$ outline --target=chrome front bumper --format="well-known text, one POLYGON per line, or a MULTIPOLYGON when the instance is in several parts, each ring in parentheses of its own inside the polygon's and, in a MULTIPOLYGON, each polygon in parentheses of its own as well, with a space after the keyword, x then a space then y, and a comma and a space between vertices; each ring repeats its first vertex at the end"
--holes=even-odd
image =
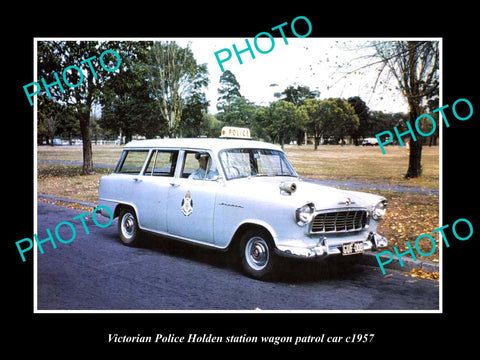
POLYGON ((326 237, 321 238, 317 245, 312 247, 306 247, 286 245, 277 245, 276 252, 278 255, 290 257, 305 258, 326 257, 334 255, 342 255, 342 246, 346 244, 352 244, 362 242, 364 251, 369 250, 376 251, 380 248, 383 248, 387 246, 387 239, 377 233, 370 232, 365 240, 364 234, 362 234, 356 238, 348 235, 348 239, 342 240, 342 238, 335 238, 329 239, 326 237))

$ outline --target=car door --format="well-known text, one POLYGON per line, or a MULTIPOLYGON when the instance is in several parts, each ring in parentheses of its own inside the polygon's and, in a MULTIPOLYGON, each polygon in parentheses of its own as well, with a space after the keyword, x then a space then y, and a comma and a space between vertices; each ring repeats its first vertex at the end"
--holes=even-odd
MULTIPOLYGON (((210 176, 206 176, 202 179, 197 179, 189 178, 189 175, 199 166, 195 156, 199 151, 187 150, 183 154, 182 170, 170 185, 168 197, 167 225, 168 233, 172 235, 204 243, 214 244, 214 223, 215 201, 217 194, 222 183, 215 178, 210 176)), ((217 168, 212 158, 210 157, 209 171, 216 171, 217 168)))
POLYGON ((169 188, 174 176, 176 163, 178 155, 178 150, 165 150, 159 149, 152 151, 142 175, 137 177, 137 189, 135 193, 135 201, 137 208, 137 215, 140 227, 146 230, 150 230, 158 232, 167 232, 167 203, 169 188))
POLYGON ((117 166, 114 176, 116 176, 117 180, 114 187, 107 189, 108 193, 104 196, 108 198, 114 199, 121 203, 132 205, 135 209, 139 209, 136 200, 139 192, 142 193, 141 176, 147 158, 150 153, 150 149, 127 149, 129 150, 124 150, 117 166))

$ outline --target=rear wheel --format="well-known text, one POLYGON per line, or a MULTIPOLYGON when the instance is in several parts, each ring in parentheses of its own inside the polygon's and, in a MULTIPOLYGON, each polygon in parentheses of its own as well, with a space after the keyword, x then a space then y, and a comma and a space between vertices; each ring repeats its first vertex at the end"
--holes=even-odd
POLYGON ((124 245, 130 246, 134 246, 138 245, 139 231, 138 223, 135 212, 132 208, 126 208, 121 210, 118 222, 118 231, 120 239, 124 245))
POLYGON ((258 279, 263 279, 272 273, 277 261, 274 251, 274 249, 270 235, 266 231, 258 230, 248 230, 242 237, 240 241, 240 247, 242 267, 245 273, 249 276, 258 279))

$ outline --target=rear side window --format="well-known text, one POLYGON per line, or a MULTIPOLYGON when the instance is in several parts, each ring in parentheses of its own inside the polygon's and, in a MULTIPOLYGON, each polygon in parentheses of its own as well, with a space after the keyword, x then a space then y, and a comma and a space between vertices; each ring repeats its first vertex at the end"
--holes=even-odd
POLYGON ((169 151, 159 150, 157 151, 152 151, 147 167, 145 171, 144 175, 149 176, 162 176, 173 177, 175 172, 175 168, 178 155, 178 151, 169 151))
POLYGON ((130 174, 134 175, 136 174, 140 174, 144 164, 147 156, 149 152, 148 150, 125 150, 123 153, 116 170, 117 173, 130 174))

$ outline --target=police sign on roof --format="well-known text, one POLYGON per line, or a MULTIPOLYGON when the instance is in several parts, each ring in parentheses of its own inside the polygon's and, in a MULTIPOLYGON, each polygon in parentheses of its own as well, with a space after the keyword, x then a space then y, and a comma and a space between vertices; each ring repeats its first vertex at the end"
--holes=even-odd
POLYGON ((221 138, 236 138, 247 139, 251 139, 250 129, 246 128, 234 127, 223 127, 221 133, 221 138))

